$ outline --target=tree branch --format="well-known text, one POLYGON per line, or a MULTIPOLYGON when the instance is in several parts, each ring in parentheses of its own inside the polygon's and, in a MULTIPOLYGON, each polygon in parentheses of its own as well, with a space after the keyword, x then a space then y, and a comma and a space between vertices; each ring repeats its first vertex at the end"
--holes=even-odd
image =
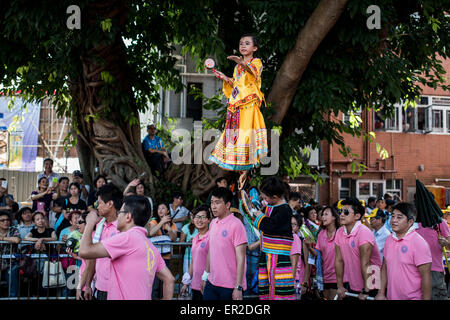
POLYGON ((303 74, 307 67, 312 56, 321 42, 336 23, 346 6, 348 0, 322 0, 298 35, 295 46, 288 53, 279 71, 278 71, 267 100, 270 104, 272 102, 277 112, 272 116, 272 120, 277 124, 281 123, 295 95, 297 87, 303 74))

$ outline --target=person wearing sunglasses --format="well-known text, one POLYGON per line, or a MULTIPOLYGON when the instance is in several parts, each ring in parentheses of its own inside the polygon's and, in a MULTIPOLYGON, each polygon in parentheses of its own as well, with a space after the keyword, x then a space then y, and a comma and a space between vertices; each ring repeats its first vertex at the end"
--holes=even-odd
POLYGON ((92 235, 95 225, 100 221, 100 217, 94 212, 89 213, 86 219, 86 228, 82 238, 79 255, 83 258, 87 259, 110 258, 110 277, 108 283, 107 294, 107 300, 151 300, 152 294, 152 285, 156 275, 163 283, 164 300, 171 300, 173 296, 174 278, 157 249, 147 237, 147 231, 145 227, 150 217, 150 206, 148 201, 144 196, 135 195, 124 198, 123 204, 118 212, 117 227, 120 233, 107 239, 102 239, 97 243, 92 243, 92 235))
POLYGON ((344 299, 346 292, 359 294, 359 299, 365 300, 368 295, 375 297, 377 291, 372 282, 368 280, 372 273, 372 269, 380 269, 382 263, 379 250, 374 236, 371 230, 361 223, 361 219, 364 215, 365 209, 357 198, 349 198, 342 201, 342 209, 339 211, 341 228, 336 232, 335 241, 335 247, 336 251, 335 258, 335 264, 337 283, 337 293, 339 299, 344 299), (348 281, 349 285, 344 288, 344 273, 348 281))

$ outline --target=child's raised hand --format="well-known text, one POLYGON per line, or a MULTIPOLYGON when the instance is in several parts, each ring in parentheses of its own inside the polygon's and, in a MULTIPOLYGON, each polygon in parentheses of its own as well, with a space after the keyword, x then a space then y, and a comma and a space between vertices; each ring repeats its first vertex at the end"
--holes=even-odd
POLYGON ((239 56, 231 55, 233 56, 228 56, 227 59, 230 60, 234 61, 235 63, 243 65, 244 63, 244 59, 241 57, 237 57, 239 56))

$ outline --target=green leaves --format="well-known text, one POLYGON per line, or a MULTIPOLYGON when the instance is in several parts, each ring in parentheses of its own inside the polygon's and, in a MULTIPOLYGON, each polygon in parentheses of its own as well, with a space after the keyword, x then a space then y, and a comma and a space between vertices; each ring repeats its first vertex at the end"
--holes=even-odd
POLYGON ((101 29, 102 27, 103 32, 110 32, 111 30, 112 24, 112 20, 109 18, 106 19, 101 21, 100 23, 101 29))

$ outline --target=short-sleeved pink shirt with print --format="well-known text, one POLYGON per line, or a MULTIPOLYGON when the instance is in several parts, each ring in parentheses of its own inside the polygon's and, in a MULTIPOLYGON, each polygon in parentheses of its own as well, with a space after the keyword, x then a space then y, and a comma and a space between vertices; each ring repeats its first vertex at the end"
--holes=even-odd
POLYGON ((292 246, 290 253, 290 255, 298 254, 301 255, 301 243, 302 243, 298 235, 294 233, 293 234, 293 238, 294 238, 292 246))
POLYGON ((205 270, 206 266, 207 257, 209 249, 209 231, 200 238, 198 233, 192 240, 192 246, 191 250, 192 256, 193 269, 192 284, 191 282, 192 289, 200 291, 201 290, 202 278, 201 280, 202 275, 205 270))
POLYGON ((304 263, 302 259, 301 252, 302 254, 302 242, 300 238, 297 234, 293 233, 293 242, 292 247, 290 253, 290 255, 299 254, 298 262, 297 264, 296 275, 294 280, 297 281, 301 282, 303 281, 304 271, 304 263))
MULTIPOLYGON (((98 290, 107 292, 108 284, 109 286, 110 266, 110 258, 101 258, 96 260, 96 277, 95 286, 98 290)), ((117 228, 117 220, 110 223, 105 221, 100 239, 102 241, 110 238, 120 233, 117 228)))
MULTIPOLYGON (((236 283, 237 269, 237 260, 235 248, 240 245, 247 243, 247 240, 245 228, 242 222, 232 214, 220 220, 217 218, 213 219, 210 224, 209 239, 210 271, 208 278, 208 280, 212 285, 225 288, 234 288, 236 283)), ((241 279, 243 290, 245 291, 247 286, 245 278, 246 270, 246 259, 244 259, 244 266, 243 279, 241 279)))
POLYGON ((156 273, 160 271, 166 266, 164 261, 157 249, 147 237, 147 230, 142 227, 134 227, 129 230, 101 242, 111 258, 111 272, 107 298, 110 300, 151 300, 153 283, 156 273))
MULTIPOLYGON (((322 256, 323 261, 322 266, 323 279, 324 283, 337 283, 335 267, 335 240, 337 229, 331 238, 328 238, 326 230, 321 230, 318 235, 318 237, 316 245, 316 249, 320 251, 322 256)), ((347 278, 345 272, 343 282, 347 282, 347 278)))
POLYGON ((336 233, 335 240, 335 244, 339 247, 344 263, 344 276, 346 276, 350 286, 350 289, 354 291, 361 291, 364 287, 363 278, 361 273, 360 250, 360 246, 369 243, 372 245, 372 251, 369 263, 372 266, 376 266, 381 269, 381 265, 382 263, 380 254, 373 233, 364 225, 358 220, 349 234, 348 235, 345 226, 339 228, 336 233))
MULTIPOLYGON (((432 266, 431 270, 444 273, 444 266, 442 257, 443 255, 442 248, 438 241, 438 235, 436 231, 432 228, 425 228, 418 222, 419 228, 415 231, 421 235, 423 239, 427 242, 429 246, 431 251, 432 261, 432 266)), ((450 236, 450 232, 449 227, 446 221, 442 220, 440 224, 438 225, 441 237, 446 238, 450 236)))
POLYGON ((384 259, 386 264, 387 274, 387 300, 422 300, 421 281, 421 277, 418 268, 421 265, 432 262, 431 252, 427 243, 416 231, 413 230, 401 239, 396 238, 393 233, 386 239, 384 251, 384 259))

